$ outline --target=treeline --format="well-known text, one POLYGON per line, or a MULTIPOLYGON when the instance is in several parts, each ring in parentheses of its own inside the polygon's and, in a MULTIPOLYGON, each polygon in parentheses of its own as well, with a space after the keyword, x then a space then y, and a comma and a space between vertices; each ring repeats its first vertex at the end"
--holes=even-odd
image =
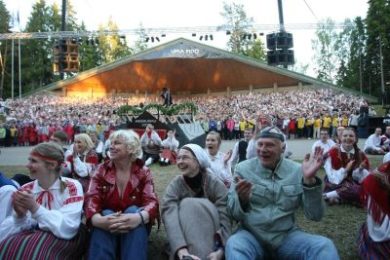
POLYGON ((342 32, 337 30, 335 22, 329 19, 319 24, 316 33, 316 38, 312 40, 313 48, 315 52, 313 63, 315 67, 315 71, 319 79, 335 83, 339 86, 345 87, 368 94, 382 97, 387 94, 382 92, 382 85, 387 93, 390 87, 390 5, 388 0, 370 0, 368 12, 365 19, 358 17, 353 20, 345 20, 342 32), (382 69, 381 66, 381 56, 382 58, 382 69), (383 84, 382 81, 382 71, 383 73, 383 84))

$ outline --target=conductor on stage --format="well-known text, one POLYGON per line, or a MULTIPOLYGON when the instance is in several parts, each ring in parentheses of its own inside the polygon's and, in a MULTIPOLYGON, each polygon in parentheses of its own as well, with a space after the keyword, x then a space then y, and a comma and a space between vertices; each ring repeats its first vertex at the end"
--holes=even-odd
POLYGON ((164 106, 168 106, 172 105, 172 99, 170 91, 168 88, 164 87, 162 91, 161 96, 164 100, 163 106, 164 104, 164 106))

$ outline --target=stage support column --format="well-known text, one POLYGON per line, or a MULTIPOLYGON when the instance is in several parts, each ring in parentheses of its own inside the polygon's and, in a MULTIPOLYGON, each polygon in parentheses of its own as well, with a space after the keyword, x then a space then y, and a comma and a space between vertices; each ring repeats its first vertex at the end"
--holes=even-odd
POLYGON ((62 88, 62 96, 64 97, 68 96, 67 95, 66 87, 64 85, 62 88))
POLYGON ((211 93, 210 88, 208 88, 207 91, 207 95, 210 95, 211 93))
POLYGON ((231 90, 230 86, 227 86, 226 90, 228 98, 229 97, 231 96, 231 90))
POLYGON ((274 92, 277 92, 278 88, 278 84, 276 82, 272 84, 274 85, 273 86, 274 92))
POLYGON ((298 89, 301 90, 303 89, 303 85, 302 82, 299 82, 298 85, 298 89))
POLYGON ((249 85, 249 92, 252 93, 253 91, 253 85, 249 85))

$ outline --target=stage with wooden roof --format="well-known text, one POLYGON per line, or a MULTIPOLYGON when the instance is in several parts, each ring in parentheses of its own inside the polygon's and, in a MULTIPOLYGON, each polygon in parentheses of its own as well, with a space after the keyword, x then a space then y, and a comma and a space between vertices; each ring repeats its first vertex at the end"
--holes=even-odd
POLYGON ((224 92, 265 90, 276 91, 280 89, 308 86, 313 87, 325 87, 343 90, 332 84, 282 68, 270 66, 263 62, 206 45, 183 38, 175 40, 105 65, 80 73, 74 77, 51 84, 40 90, 59 92, 66 96, 86 96, 97 97, 124 93, 141 95, 161 93, 164 87, 168 87, 173 95, 185 95, 219 93, 224 92))

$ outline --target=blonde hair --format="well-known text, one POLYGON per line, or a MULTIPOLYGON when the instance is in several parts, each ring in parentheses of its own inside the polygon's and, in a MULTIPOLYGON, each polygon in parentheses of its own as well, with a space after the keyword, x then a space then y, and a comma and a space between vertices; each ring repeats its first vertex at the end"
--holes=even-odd
POLYGON ((129 152, 131 162, 132 161, 134 161, 142 155, 142 149, 139 137, 137 133, 136 133, 132 130, 118 130, 111 133, 111 134, 109 138, 111 142, 112 143, 114 139, 122 139, 127 147, 128 152, 129 152))
POLYGON ((81 134, 76 134, 74 138, 75 141, 78 140, 84 143, 85 145, 86 143, 86 149, 87 151, 92 150, 95 146, 91 138, 88 134, 84 133, 79 133, 81 134))

